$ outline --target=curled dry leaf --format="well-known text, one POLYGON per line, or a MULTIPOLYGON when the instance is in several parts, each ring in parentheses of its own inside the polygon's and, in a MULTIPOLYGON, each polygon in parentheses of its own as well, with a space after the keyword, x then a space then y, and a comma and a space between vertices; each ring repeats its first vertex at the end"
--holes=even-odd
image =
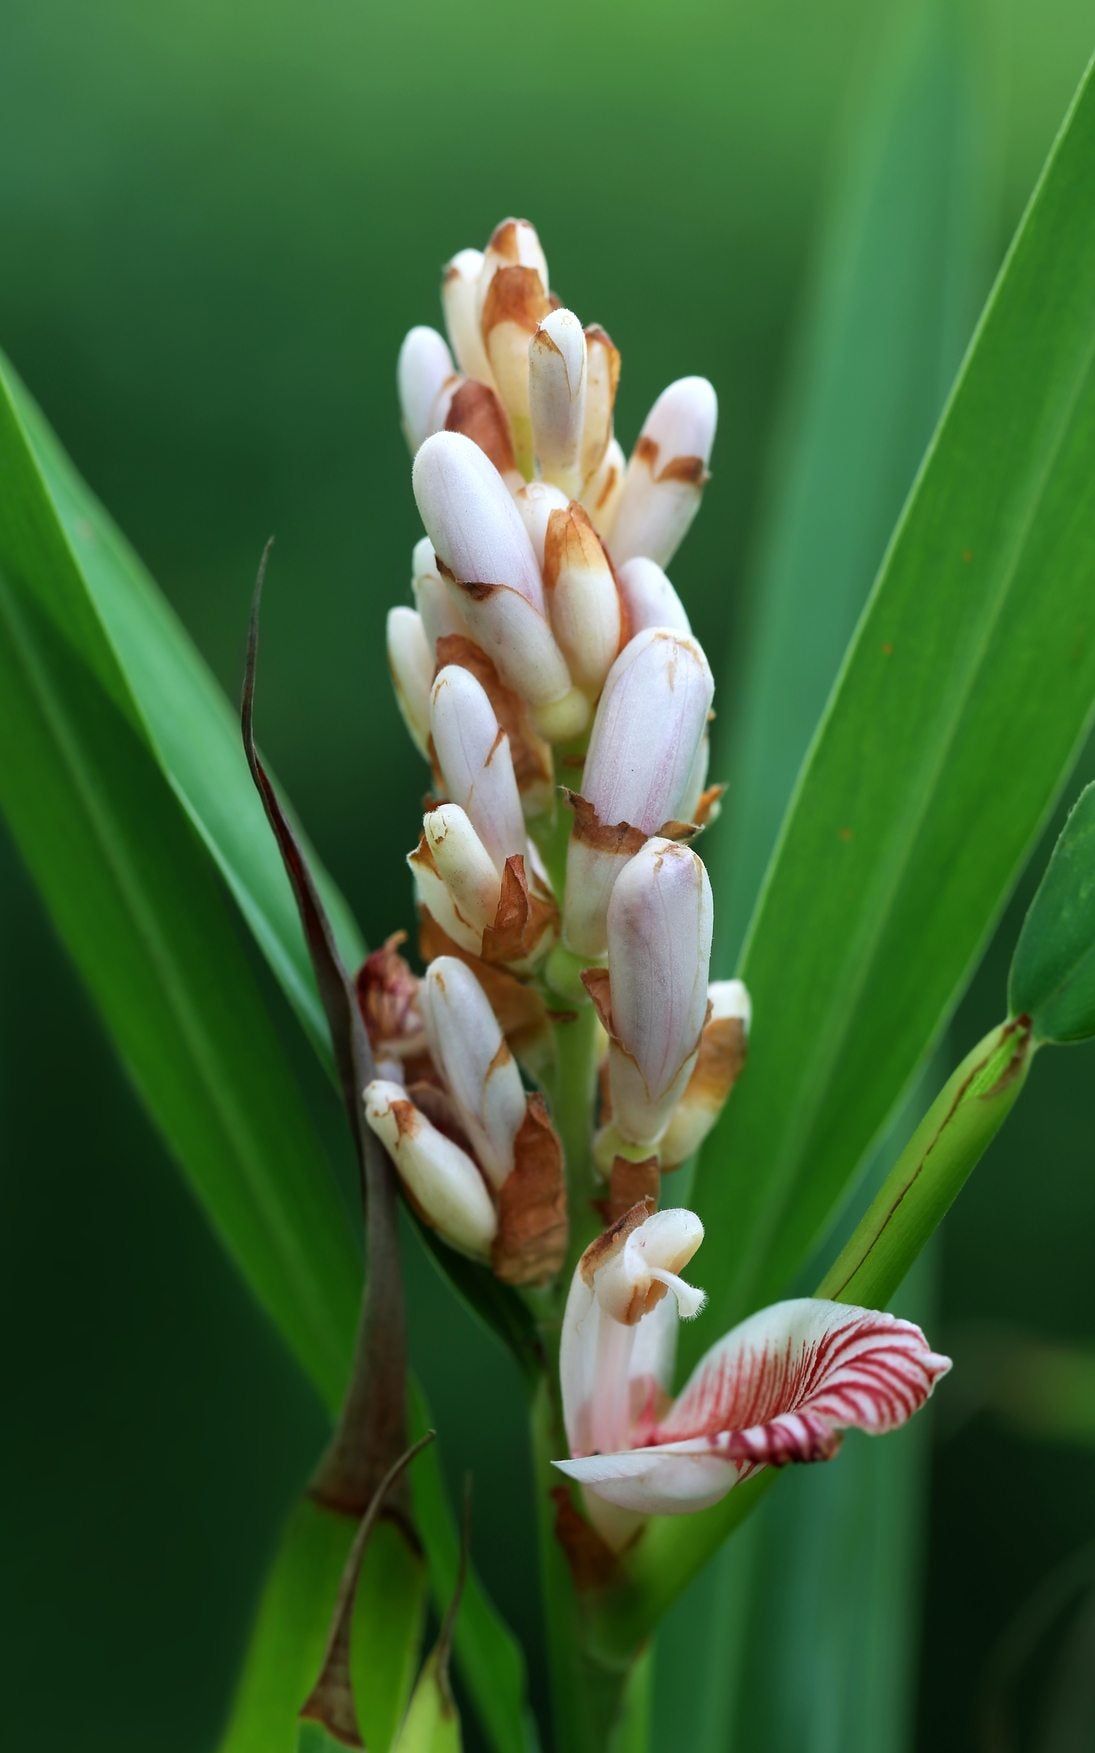
POLYGON ((566 1189, 562 1146, 549 1118, 546 1104, 540 1094, 532 1094, 514 1144, 514 1168, 498 1192, 498 1233, 492 1249, 492 1268, 499 1279, 514 1286, 547 1282, 560 1270, 566 1253, 567 1237, 566 1189))

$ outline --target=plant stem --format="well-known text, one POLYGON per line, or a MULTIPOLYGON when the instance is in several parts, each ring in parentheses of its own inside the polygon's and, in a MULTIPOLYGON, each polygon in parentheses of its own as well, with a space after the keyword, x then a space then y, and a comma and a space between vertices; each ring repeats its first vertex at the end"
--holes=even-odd
POLYGON ((556 1057, 550 1096, 552 1118, 563 1145, 567 1177, 570 1239, 568 1257, 561 1281, 564 1296, 577 1258, 602 1227, 602 1219, 591 1203, 603 1190, 594 1168, 591 1150, 597 1075, 596 1053, 598 1024, 593 1005, 584 995, 571 1016, 555 1025, 556 1057))

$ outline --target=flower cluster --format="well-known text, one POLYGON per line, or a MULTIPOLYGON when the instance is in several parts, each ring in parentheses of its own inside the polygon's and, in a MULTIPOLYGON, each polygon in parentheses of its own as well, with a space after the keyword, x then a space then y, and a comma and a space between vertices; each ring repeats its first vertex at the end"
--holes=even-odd
POLYGON ((613 430, 621 358, 604 328, 583 323, 551 293, 545 256, 532 225, 512 218, 497 227, 485 251, 463 250, 447 266, 441 288, 448 342, 432 328, 412 328, 400 353, 397 384, 424 536, 413 550, 410 605, 389 613, 388 656, 402 718, 433 776, 418 845, 410 854, 427 974, 418 981, 392 941, 365 963, 359 988, 381 1075, 367 1090, 367 1120, 390 1154, 411 1204, 444 1240, 518 1286, 552 1281, 568 1251, 567 1164, 544 1096, 524 1081, 557 1094, 560 1036, 594 1006, 600 1067, 598 1113, 590 1113, 586 1157, 600 1179, 600 1236, 580 1255, 566 1309, 560 1372, 572 1473, 586 1488, 605 1537, 619 1544, 634 1514, 708 1504, 757 1464, 828 1456, 843 1425, 886 1429, 916 1409, 944 1365, 909 1324, 820 1302, 782 1304, 755 1317, 716 1347, 675 1405, 666 1397, 677 1319, 703 1302, 678 1276, 703 1235, 691 1212, 657 1210, 663 1175, 691 1157, 710 1131, 744 1063, 751 1003, 740 981, 710 982, 712 888, 691 842, 717 811, 719 788, 707 782, 713 675, 666 570, 699 507, 716 426, 716 395, 704 378, 684 377, 658 396, 627 462, 613 430))

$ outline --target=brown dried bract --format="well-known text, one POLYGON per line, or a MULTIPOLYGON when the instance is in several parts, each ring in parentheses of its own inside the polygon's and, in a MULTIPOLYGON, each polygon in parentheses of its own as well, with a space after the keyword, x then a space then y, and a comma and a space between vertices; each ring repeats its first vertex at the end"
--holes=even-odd
POLYGON ((611 983, 608 969, 593 967, 581 971, 580 978, 593 1003, 600 1021, 610 1038, 614 1036, 614 1031, 611 1008, 611 983))
POLYGON ((554 1535, 565 1556, 576 1590, 581 1593, 603 1589, 611 1583, 617 1567, 617 1556, 596 1530, 577 1510, 567 1486, 552 1487, 551 1496, 555 1506, 554 1535))
POLYGON ((602 1266, 608 1262, 623 1245, 629 1235, 655 1211, 655 1205, 652 1199, 644 1196, 618 1218, 586 1248, 578 1263, 578 1268, 585 1283, 592 1288, 594 1274, 602 1266))
POLYGON ((420 914, 419 943, 421 958, 427 963, 442 955, 454 956, 472 969, 487 996, 499 1024, 516 1055, 524 1058, 548 1038, 547 1008, 539 993, 507 970, 487 963, 471 954, 449 937, 424 908, 420 914))
POLYGON ((535 268, 519 265, 510 265, 498 269, 492 278, 483 308, 481 324, 484 340, 488 339, 494 329, 504 323, 513 323, 531 336, 552 307, 539 273, 535 268))
POLYGON ((514 1168, 498 1193, 498 1232, 492 1248, 492 1267, 496 1276, 506 1283, 520 1285, 544 1283, 558 1273, 565 1257, 567 1242, 566 1188, 562 1147, 550 1120, 544 1097, 533 1093, 528 1099, 525 1117, 514 1141, 514 1168))
POLYGON ((374 1052, 396 1053, 400 1056, 422 1049, 425 1041, 424 1028, 418 1002, 419 982, 398 948, 406 939, 406 932, 400 931, 390 935, 382 946, 368 955, 357 973, 355 982, 361 1014, 374 1052))
POLYGON ((482 957, 488 963, 504 963, 524 961, 535 952, 546 932, 553 928, 557 920, 557 910, 553 902, 531 887, 526 874, 524 856, 516 853, 507 858, 502 874, 499 901, 494 923, 483 932, 482 957))
POLYGON ((499 399, 493 389, 477 380, 470 379, 464 381, 452 397, 445 424, 447 430, 458 432, 472 439, 484 452, 501 475, 515 469, 515 459, 508 421, 499 399))
POLYGON ((624 857, 633 857, 645 844, 648 836, 640 829, 627 822, 608 824, 601 821, 595 806, 576 792, 563 787, 563 794, 574 814, 573 836, 575 840, 601 851, 624 857))
POLYGON ((653 1208, 657 1206, 660 1190, 660 1170, 658 1157, 654 1155, 637 1162, 618 1156, 614 1159, 609 1184, 608 1214, 610 1223, 616 1223, 638 1204, 648 1202, 653 1208))
POLYGON ((725 784, 718 783, 708 786, 701 794, 694 812, 696 824, 699 828, 705 828, 711 825, 718 816, 721 805, 721 800, 726 790, 725 784))
POLYGON ((554 778, 551 746, 535 730, 527 704, 519 694, 504 683, 490 657, 469 636, 455 633, 442 636, 437 642, 436 654, 438 670, 448 664, 456 664, 474 675, 486 692, 498 722, 509 738, 511 756, 519 790, 524 794, 542 794, 545 809, 550 798, 554 778))
POLYGON ((607 554, 586 512, 577 501, 571 501, 566 508, 553 511, 549 517, 546 531, 543 576, 545 590, 553 591, 563 568, 611 571, 607 554))

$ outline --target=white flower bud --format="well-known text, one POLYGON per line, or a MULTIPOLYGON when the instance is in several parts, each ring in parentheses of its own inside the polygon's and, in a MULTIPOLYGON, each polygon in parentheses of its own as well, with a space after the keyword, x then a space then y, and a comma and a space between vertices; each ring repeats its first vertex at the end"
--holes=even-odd
POLYGON ((458 252, 447 265, 443 275, 441 296, 446 327, 452 349, 461 372, 467 377, 494 386, 483 342, 479 320, 479 287, 485 259, 481 251, 468 248, 458 252))
POLYGON ((505 585, 539 610, 543 609, 543 587, 532 546, 512 498, 496 468, 473 441, 460 433, 437 433, 421 446, 413 464, 412 485, 419 511, 436 554, 462 586, 505 585))
POLYGON ((451 634, 466 634, 467 630, 462 618, 456 589, 442 579, 437 569, 433 546, 428 537, 424 537, 416 544, 412 558, 412 591, 430 650, 435 652, 438 639, 451 634))
POLYGON ((586 364, 586 392, 580 462, 581 477, 586 486, 582 496, 588 507, 592 501, 587 486, 602 468, 613 436, 614 409, 620 373, 620 355, 607 333, 600 325, 592 324, 585 329, 587 357, 586 364))
POLYGON ((420 753, 428 755, 430 698, 434 667, 432 648, 426 636, 420 615, 408 607, 398 606, 389 610, 386 627, 388 661, 399 710, 409 733, 420 753))
POLYGON ((507 857, 525 852, 527 834, 507 736, 500 727, 486 691, 473 674, 452 663, 439 671, 430 696, 430 727, 434 748, 449 799, 465 811, 500 875, 507 857))
POLYGON ((620 444, 613 438, 610 442, 601 465, 583 490, 582 501, 598 534, 604 541, 609 542, 616 513, 622 493, 626 470, 626 462, 620 444))
POLYGON ((389 1154, 413 1202, 425 1220, 451 1245, 476 1258, 487 1258, 497 1230, 497 1218, 489 1192, 476 1165, 464 1150, 433 1126, 399 1084, 376 1079, 364 1091, 366 1120, 389 1154))
POLYGON ((613 887, 607 922, 610 1023, 609 1066, 613 1129, 635 1146, 655 1145, 684 1091, 695 1065, 708 1005, 708 981, 713 911, 710 883, 701 860, 687 846, 655 837, 630 861, 613 887))
POLYGON ((691 634, 689 619, 678 595, 662 568, 646 557, 634 557, 619 567, 618 576, 620 592, 628 613, 632 637, 647 627, 657 626, 666 627, 685 634, 691 634))
POLYGON ((519 267, 535 271, 546 291, 550 285, 547 262, 536 230, 528 220, 510 217, 500 222, 493 232, 483 256, 477 292, 477 309, 481 317, 493 279, 500 268, 519 267))
POLYGON ((570 947, 583 956, 600 956, 605 950, 608 900, 619 872, 649 836, 680 813, 713 696, 713 679, 703 651, 694 639, 667 629, 648 628, 631 640, 610 669, 596 713, 568 853, 564 936, 570 947))
POLYGON ((514 500, 531 541, 539 567, 543 570, 545 558, 545 548, 548 524, 552 513, 557 510, 565 510, 569 502, 567 495, 558 488, 541 481, 531 481, 521 486, 514 496, 514 500))
POLYGON ((478 956, 482 951, 483 929, 460 911, 436 863, 427 835, 424 831, 418 845, 407 857, 407 863, 412 875, 417 906, 426 911, 451 941, 471 954, 478 956))
POLYGON ((428 436, 444 424, 445 410, 442 406, 442 393, 447 383, 454 389, 457 381, 451 355, 443 338, 432 327, 416 326, 409 331, 401 346, 397 368, 397 384, 404 433, 413 455, 428 436))
POLYGON ((500 892, 499 873, 465 811, 459 805, 446 803, 427 813, 423 820, 423 831, 438 875, 444 884, 455 910, 481 941, 483 932, 495 922, 500 892))
POLYGON ((710 1133, 742 1068, 751 1020, 751 999, 741 980, 725 980, 712 983, 708 990, 709 1012, 702 1033, 698 1060, 659 1144, 659 1155, 664 1168, 672 1168, 692 1157, 710 1133))
POLYGON ((621 636, 621 611, 619 594, 607 555, 583 508, 575 500, 564 510, 554 511, 549 520, 545 547, 544 582, 552 629, 576 685, 596 698, 619 651, 621 636))
POLYGON ((592 1272, 592 1290, 597 1303, 614 1321, 632 1327, 670 1292, 675 1296, 679 1314, 689 1319, 703 1308, 705 1294, 681 1279, 679 1275, 701 1245, 705 1231, 699 1218, 689 1210, 669 1208, 652 1214, 630 1231, 616 1248, 592 1272))
POLYGON ((618 565, 639 554, 667 566, 687 531, 698 508, 717 422, 717 400, 711 384, 701 377, 679 379, 662 392, 650 412, 629 463, 623 490, 612 528, 612 554, 618 565))
POLYGON ((530 400, 530 340, 551 309, 545 285, 536 269, 520 266, 500 267, 491 281, 482 312, 483 339, 498 393, 509 419, 517 465, 525 476, 532 474, 533 448, 530 400))
POLYGON ((583 482, 581 453, 586 397, 586 338, 579 319, 570 310, 556 309, 544 318, 529 343, 529 391, 534 451, 542 479, 576 495, 583 482))
POLYGON ((514 1167, 514 1141, 525 1117, 527 1102, 520 1075, 489 1001, 471 969, 453 956, 436 957, 428 969, 422 993, 423 1016, 431 1050, 479 1162, 493 1187, 500 1187, 514 1167))

